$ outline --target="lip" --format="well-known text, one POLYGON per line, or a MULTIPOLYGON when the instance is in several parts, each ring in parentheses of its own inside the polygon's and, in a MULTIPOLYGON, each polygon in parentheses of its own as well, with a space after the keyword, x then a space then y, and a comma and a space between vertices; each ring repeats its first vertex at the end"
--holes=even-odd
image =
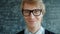
POLYGON ((36 22, 34 21, 28 21, 31 22, 36 22))

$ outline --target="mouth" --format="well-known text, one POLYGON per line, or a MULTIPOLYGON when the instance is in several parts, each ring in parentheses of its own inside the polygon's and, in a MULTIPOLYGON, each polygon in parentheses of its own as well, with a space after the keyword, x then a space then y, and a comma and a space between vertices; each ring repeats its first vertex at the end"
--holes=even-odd
POLYGON ((36 21, 30 21, 28 22, 34 23, 36 21))

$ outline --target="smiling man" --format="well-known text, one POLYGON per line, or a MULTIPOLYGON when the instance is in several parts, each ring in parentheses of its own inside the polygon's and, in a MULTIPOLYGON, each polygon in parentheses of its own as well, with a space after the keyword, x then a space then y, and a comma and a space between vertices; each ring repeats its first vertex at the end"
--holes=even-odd
POLYGON ((27 25, 25 29, 22 31, 17 34, 55 34, 43 28, 41 25, 42 20, 45 13, 45 6, 42 0, 23 0, 21 5, 22 13, 23 16, 26 22, 26 26, 27 25))

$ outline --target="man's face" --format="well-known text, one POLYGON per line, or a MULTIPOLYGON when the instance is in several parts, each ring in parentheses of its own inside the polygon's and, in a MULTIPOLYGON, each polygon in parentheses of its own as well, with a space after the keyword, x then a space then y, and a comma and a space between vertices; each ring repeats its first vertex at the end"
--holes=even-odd
MULTIPOLYGON (((30 11, 24 13, 27 13, 30 12, 30 15, 29 16, 26 16, 24 15, 24 17, 26 21, 26 23, 28 27, 38 27, 38 26, 41 26, 42 17, 43 17, 42 12, 40 11, 40 13, 38 11, 34 11, 37 12, 36 14, 37 14, 37 16, 33 14, 34 12, 32 11, 31 12, 30 11), (40 14, 38 15, 38 13, 40 14), (33 12, 33 13, 32 13, 33 12)), ((36 9, 36 10, 38 9, 41 10, 40 5, 31 5, 26 3, 26 4, 24 4, 24 6, 23 6, 23 11, 25 10, 25 11, 27 11, 27 10, 35 10, 36 9)))

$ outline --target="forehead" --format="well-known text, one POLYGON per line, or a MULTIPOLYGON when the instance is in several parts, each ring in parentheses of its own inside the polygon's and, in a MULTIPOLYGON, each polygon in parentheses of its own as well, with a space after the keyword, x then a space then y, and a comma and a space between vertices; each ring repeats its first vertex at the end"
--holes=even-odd
POLYGON ((27 9, 31 10, 36 9, 42 9, 42 6, 38 4, 29 4, 25 3, 23 6, 23 9, 27 9))

